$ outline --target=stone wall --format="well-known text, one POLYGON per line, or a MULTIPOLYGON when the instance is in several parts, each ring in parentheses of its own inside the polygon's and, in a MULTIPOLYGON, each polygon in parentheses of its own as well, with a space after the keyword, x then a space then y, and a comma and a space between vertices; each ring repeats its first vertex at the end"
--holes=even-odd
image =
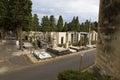
POLYGON ((96 62, 96 66, 100 69, 101 73, 106 74, 104 75, 109 75, 117 78, 120 79, 120 0, 100 0, 100 5, 99 18, 98 39, 98 45, 96 62))

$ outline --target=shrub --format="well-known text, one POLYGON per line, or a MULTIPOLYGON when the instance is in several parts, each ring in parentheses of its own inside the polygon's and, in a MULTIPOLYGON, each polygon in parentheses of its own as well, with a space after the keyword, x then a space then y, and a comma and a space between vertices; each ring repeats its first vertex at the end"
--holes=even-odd
MULTIPOLYGON (((90 73, 90 72, 80 72, 80 71, 74 71, 74 70, 66 70, 60 73, 59 73, 58 77, 57 76, 58 80, 99 80, 95 75, 94 73, 90 73)), ((103 76, 103 79, 102 80, 118 80, 118 79, 109 76, 103 76)), ((101 80, 101 79, 100 80, 101 80)))
POLYGON ((76 43, 72 43, 73 46, 79 46, 79 42, 74 42, 76 43))
POLYGON ((66 45, 64 44, 58 44, 59 47, 64 47, 65 49, 66 45))
POLYGON ((96 41, 91 41, 91 43, 92 45, 96 44, 96 41))
POLYGON ((78 71, 68 70, 66 70, 64 71, 60 73, 59 72, 58 79, 59 80, 97 80, 97 79, 93 73, 86 72, 82 72, 82 73, 78 71))
POLYGON ((59 72, 58 79, 59 80, 77 80, 76 77, 77 79, 80 75, 80 72, 78 71, 68 70, 66 70, 64 71, 60 73, 59 72))

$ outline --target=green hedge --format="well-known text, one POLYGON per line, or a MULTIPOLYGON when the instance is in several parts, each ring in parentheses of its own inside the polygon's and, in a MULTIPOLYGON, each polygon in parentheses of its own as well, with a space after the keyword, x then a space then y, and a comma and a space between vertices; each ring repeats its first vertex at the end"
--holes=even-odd
POLYGON ((94 74, 87 72, 85 72, 81 73, 80 71, 66 70, 64 71, 60 73, 59 72, 58 79, 59 80, 97 80, 97 79, 94 74))
MULTIPOLYGON (((64 71, 63 71, 60 73, 59 74, 57 78, 59 79, 57 80, 99 80, 95 75, 94 73, 87 72, 83 72, 71 70, 66 70, 64 71)), ((112 77, 108 76, 103 76, 103 79, 101 80, 119 80, 112 77)))

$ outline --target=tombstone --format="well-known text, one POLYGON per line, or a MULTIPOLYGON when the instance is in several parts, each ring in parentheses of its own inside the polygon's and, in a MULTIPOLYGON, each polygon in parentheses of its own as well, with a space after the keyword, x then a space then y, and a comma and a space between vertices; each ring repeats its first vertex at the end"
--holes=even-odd
POLYGON ((20 41, 16 40, 16 47, 19 48, 19 42, 20 41))
POLYGON ((96 65, 100 71, 102 75, 108 75, 114 77, 118 79, 120 79, 120 0, 100 0, 100 6, 99 19, 98 36, 97 56, 96 61, 96 65))
POLYGON ((25 36, 25 40, 29 41, 28 40, 28 36, 25 36))
POLYGON ((68 37, 68 32, 66 32, 66 48, 69 48, 69 44, 68 37))
POLYGON ((54 36, 53 43, 53 48, 56 48, 57 46, 56 36, 55 38, 54 36))
POLYGON ((41 39, 37 39, 37 46, 40 48, 42 48, 40 40, 41 39))

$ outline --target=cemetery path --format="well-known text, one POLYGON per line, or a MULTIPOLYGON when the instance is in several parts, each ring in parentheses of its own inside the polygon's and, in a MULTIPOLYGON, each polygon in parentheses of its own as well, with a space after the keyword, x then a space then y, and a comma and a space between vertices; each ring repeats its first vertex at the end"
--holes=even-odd
MULTIPOLYGON (((14 80, 57 80, 57 76, 59 73, 60 72, 67 69, 80 70, 80 55, 78 54, 79 55, 75 55, 68 57, 58 60, 53 61, 48 63, 41 64, 30 66, 32 67, 25 68, 21 70, 18 70, 4 74, 0 75, 0 80, 11 80, 9 79, 14 80)), ((83 61, 82 64, 83 62, 82 66, 89 65, 93 65, 95 60, 95 56, 96 50, 92 50, 92 51, 85 52, 85 57, 83 57, 83 61), (88 61, 88 60, 92 60, 93 61, 88 61)))

